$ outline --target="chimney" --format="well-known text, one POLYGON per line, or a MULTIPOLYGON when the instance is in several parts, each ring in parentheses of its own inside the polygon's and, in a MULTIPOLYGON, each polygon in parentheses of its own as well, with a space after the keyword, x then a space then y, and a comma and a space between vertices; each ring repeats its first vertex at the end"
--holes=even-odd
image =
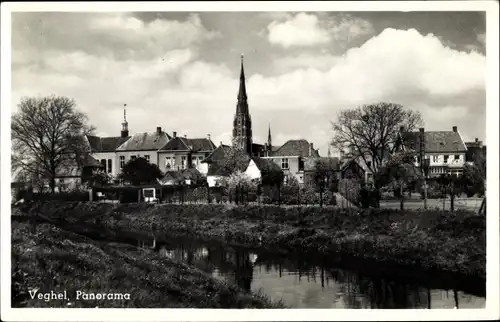
POLYGON ((421 133, 425 132, 424 128, 419 128, 419 130, 421 133))
POLYGON ((456 134, 457 130, 457 126, 453 126, 452 128, 454 133, 455 132, 456 134))
POLYGON ((477 137, 476 139, 475 137, 475 142, 478 143, 479 142, 477 137))
POLYGON ((401 133, 404 132, 405 129, 404 126, 400 126, 400 129, 399 129, 401 133))
POLYGON ((224 145, 223 144, 221 140, 220 142, 220 146, 224 145))
POLYGON ((210 142, 211 138, 211 135, 209 134, 207 134, 207 138, 210 142))
POLYGON ((310 143, 309 146, 309 156, 311 156, 313 151, 313 143, 310 143))
POLYGON ((162 131, 161 127, 157 127, 156 130, 156 131, 158 135, 162 133, 162 131))
POLYGON ((175 131, 173 131, 173 138, 176 138, 177 136, 177 132, 175 131))
POLYGON ((187 138, 187 134, 184 134, 184 138, 187 138))

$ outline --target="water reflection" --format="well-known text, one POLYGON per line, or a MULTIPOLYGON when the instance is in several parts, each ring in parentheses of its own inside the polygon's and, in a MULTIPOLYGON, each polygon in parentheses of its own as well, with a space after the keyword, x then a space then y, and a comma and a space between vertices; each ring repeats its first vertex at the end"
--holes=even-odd
MULTIPOLYGON (((247 291, 262 292, 274 300, 281 300, 286 304, 294 308, 366 308, 389 309, 420 308, 484 308, 485 298, 467 294, 461 291, 433 289, 380 277, 368 276, 352 271, 324 265, 313 264, 305 260, 280 256, 273 254, 251 252, 243 248, 204 244, 182 240, 154 246, 164 256, 195 266, 213 276, 235 284, 247 291)), ((151 242, 144 246, 151 248, 151 242)))

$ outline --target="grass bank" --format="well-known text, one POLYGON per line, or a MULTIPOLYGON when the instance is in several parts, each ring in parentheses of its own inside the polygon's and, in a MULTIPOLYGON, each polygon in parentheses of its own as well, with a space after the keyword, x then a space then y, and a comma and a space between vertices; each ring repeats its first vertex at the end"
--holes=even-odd
POLYGON ((198 270, 183 264, 172 261, 157 254, 123 244, 102 243, 46 223, 36 224, 36 231, 31 223, 12 221, 12 307, 75 307, 86 308, 90 307, 115 308, 265 308, 282 307, 281 303, 274 304, 262 296, 246 293, 236 287, 215 279, 198 270), (66 292, 66 299, 51 299, 47 301, 36 298, 39 294, 51 291, 58 293, 66 292), (114 294, 98 300, 87 294, 114 294), (84 291, 80 295, 77 300, 77 291, 84 291), (31 297, 36 289, 35 300, 31 297))
POLYGON ((346 209, 307 207, 282 208, 274 206, 254 206, 240 207, 220 205, 164 205, 130 204, 125 205, 90 203, 70 203, 52 202, 26 205, 23 212, 41 213, 51 218, 65 220, 74 224, 93 223, 116 229, 152 234, 161 239, 162 234, 194 236, 254 247, 279 250, 318 253, 335 256, 344 255, 359 259, 426 270, 458 274, 466 277, 485 278, 485 218, 468 211, 447 212, 436 210, 421 211, 409 210, 374 209, 362 212, 353 212, 346 209))

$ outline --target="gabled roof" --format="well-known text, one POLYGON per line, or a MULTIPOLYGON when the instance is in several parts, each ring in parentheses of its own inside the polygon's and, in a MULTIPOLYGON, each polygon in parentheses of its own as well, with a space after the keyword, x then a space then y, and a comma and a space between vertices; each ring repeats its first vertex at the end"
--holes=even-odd
POLYGON ((223 159, 227 151, 231 149, 231 147, 227 145, 220 145, 219 147, 215 148, 211 154, 205 158, 202 162, 206 162, 208 163, 223 159))
POLYGON ((206 138, 197 138, 191 139, 179 137, 175 137, 166 143, 159 151, 191 151, 196 152, 200 151, 205 152, 213 151, 217 148, 212 141, 206 138))
POLYGON ((172 138, 165 132, 160 133, 156 132, 149 132, 137 133, 130 138, 116 149, 116 151, 139 151, 154 150, 158 150, 164 146, 172 138))
POLYGON ((83 162, 83 166, 86 167, 104 167, 101 163, 90 155, 86 155, 84 160, 83 162))
POLYGON ((298 140, 289 140, 278 149, 272 153, 272 156, 289 156, 308 157, 312 156, 313 157, 319 157, 319 152, 315 149, 310 149, 310 145, 308 141, 303 139, 298 140))
POLYGON ((279 165, 275 163, 272 159, 265 159, 257 157, 253 157, 251 158, 261 172, 272 171, 282 171, 282 170, 279 165))
POLYGON ((121 145, 131 137, 129 136, 124 138, 120 137, 103 137, 87 135, 87 139, 90 145, 91 152, 113 152, 121 145))
MULTIPOLYGON (((425 152, 435 153, 442 152, 446 152, 450 153, 457 152, 465 152, 467 149, 459 133, 452 131, 426 131, 424 134, 424 138, 425 152)), ((403 132, 402 137, 405 148, 409 148, 415 150, 416 152, 420 152, 420 132, 403 132)))

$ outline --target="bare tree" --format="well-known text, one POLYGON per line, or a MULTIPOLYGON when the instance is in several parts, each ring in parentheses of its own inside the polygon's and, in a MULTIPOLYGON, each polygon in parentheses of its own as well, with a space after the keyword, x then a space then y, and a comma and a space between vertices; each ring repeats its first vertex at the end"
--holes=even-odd
POLYGON ((402 125, 407 131, 411 131, 422 125, 423 121, 420 113, 410 110, 405 110, 402 105, 382 102, 382 103, 367 105, 348 110, 344 110, 339 113, 337 121, 332 123, 334 134, 332 145, 341 152, 351 148, 354 157, 361 157, 368 168, 375 174, 382 165, 384 161, 393 148, 397 134, 402 125))
POLYGON ((33 178, 48 180, 50 189, 54 193, 57 174, 66 167, 82 167, 86 153, 90 152, 83 139, 84 135, 92 133, 93 129, 86 124, 87 120, 86 115, 76 110, 76 104, 74 100, 66 97, 50 96, 41 98, 25 97, 21 99, 18 112, 12 118, 12 166, 14 171, 21 171, 33 178))

